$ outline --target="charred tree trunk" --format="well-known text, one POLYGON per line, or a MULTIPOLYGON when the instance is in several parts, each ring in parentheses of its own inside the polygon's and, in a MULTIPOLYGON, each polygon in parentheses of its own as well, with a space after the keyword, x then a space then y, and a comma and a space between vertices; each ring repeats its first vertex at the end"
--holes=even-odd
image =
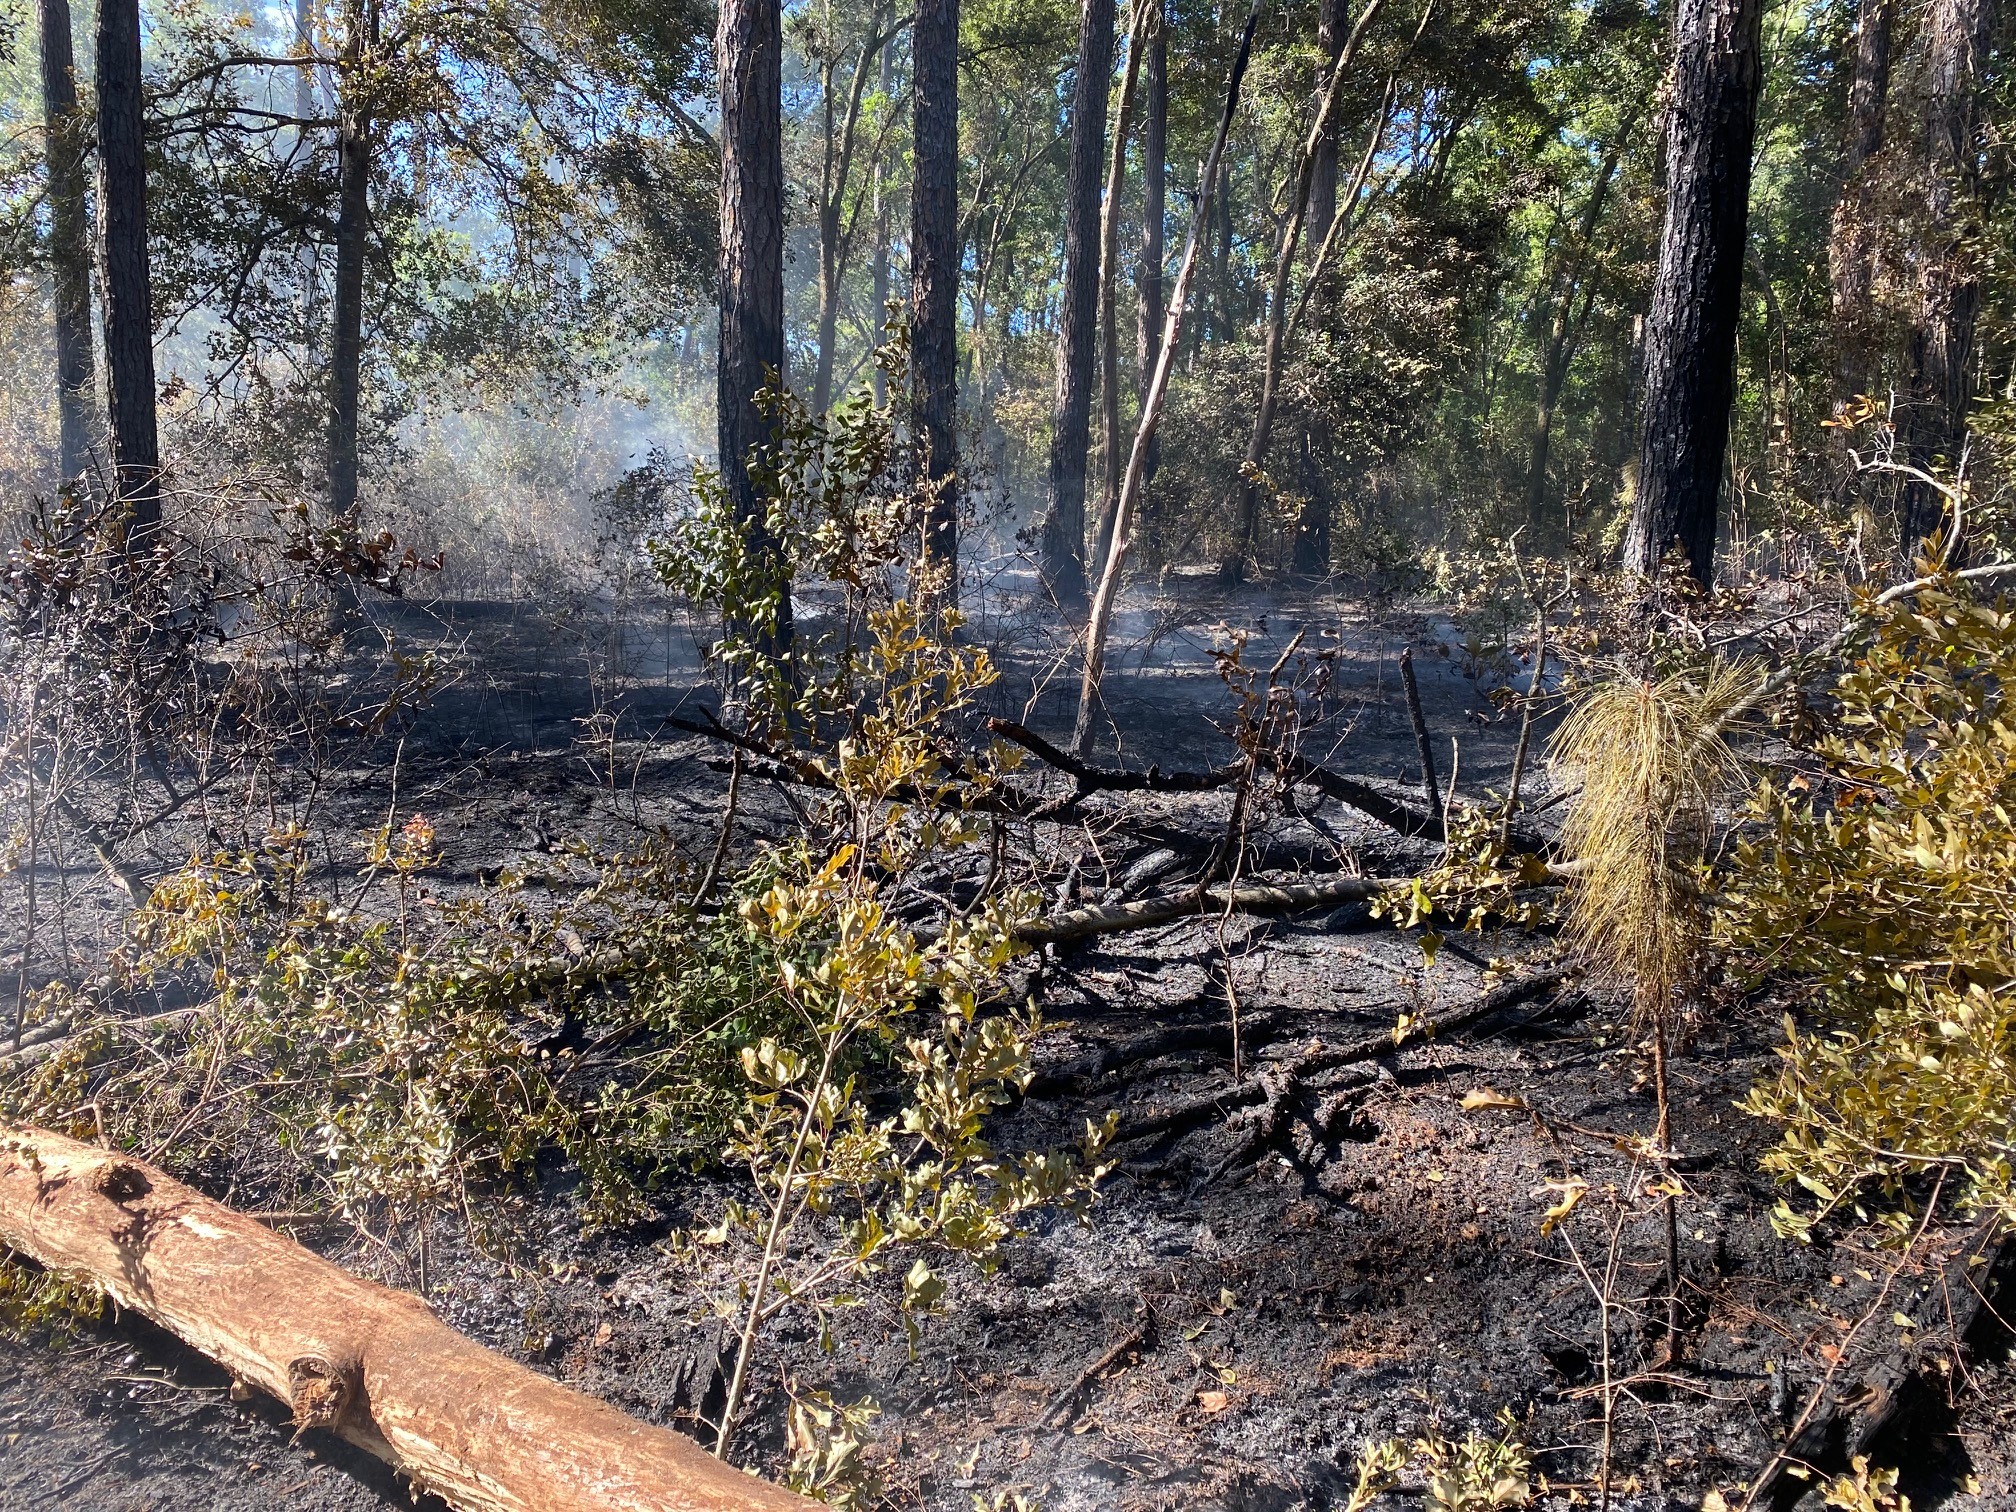
POLYGON ((355 510, 358 501, 364 282, 369 229, 369 185, 372 168, 372 120, 364 74, 368 56, 376 40, 377 12, 374 0, 350 0, 344 11, 344 34, 337 113, 338 213, 335 239, 327 473, 331 513, 340 518, 355 510))
MULTIPOLYGON (((1327 234, 1337 210, 1339 123, 1334 117, 1324 123, 1318 133, 1308 204, 1307 235, 1312 245, 1320 245, 1327 234)), ((1321 0, 1318 21, 1318 47, 1325 64, 1325 76, 1334 71, 1344 44, 1345 36, 1343 0, 1321 0)))
MULTIPOLYGON (((724 491, 754 555, 766 566, 775 619, 739 627, 774 654, 788 650, 792 631, 790 585, 779 547, 766 528, 766 503, 759 497, 751 471, 752 457, 772 447, 775 426, 757 402, 765 386, 784 382, 783 257, 782 253, 784 180, 781 145, 781 11, 778 0, 725 0, 720 9, 717 49, 721 111, 722 180, 719 229, 719 337, 717 367, 717 450, 724 491)), ((753 616, 766 606, 750 605, 753 616)))
POLYGON ((94 383, 90 311, 91 254, 84 160, 85 123, 78 109, 69 0, 39 0, 41 81, 44 112, 59 432, 59 478, 66 484, 84 472, 93 438, 94 383))
MULTIPOLYGON (((1145 54, 1146 86, 1142 146, 1144 184, 1141 258, 1139 266, 1139 319, 1137 345, 1137 380, 1144 401, 1159 354, 1164 316, 1164 283, 1168 101, 1166 26, 1161 0, 1152 0, 1152 13, 1145 54)), ((1159 441, 1152 435, 1144 462, 1144 481, 1153 481, 1159 461, 1159 441)))
POLYGON ((152 334, 151 280, 147 234, 147 180, 142 105, 141 35, 138 0, 101 0, 95 37, 99 160, 99 239, 104 337, 109 385, 112 486, 126 507, 128 550, 139 547, 161 522, 159 453, 152 334))
POLYGON ((1065 252, 1052 433, 1048 467, 1049 507, 1042 539, 1042 573, 1048 593, 1061 605, 1081 606, 1085 599, 1085 500, 1091 402, 1097 334, 1097 271, 1102 154, 1114 46, 1115 0, 1083 0, 1072 113, 1065 224, 1065 252))
MULTIPOLYGON (((1975 328, 1980 302, 1980 282, 1967 246, 1977 192, 1978 105, 1995 24, 1994 0, 1934 0, 1925 22, 1929 36, 1929 75, 1925 130, 1926 169, 1925 250, 1920 263, 1918 303, 1911 346, 1912 384, 1906 430, 1912 464, 1928 472, 1938 466, 1957 471, 1965 440, 1972 385, 1975 328)), ((1940 525, 1948 509, 1943 494, 1915 479, 1903 490, 1900 542, 1907 557, 1940 525)))
POLYGON ((1647 332, 1639 479, 1623 555, 1626 569, 1654 578, 1669 547, 1680 545, 1697 584, 1711 583, 1719 501, 1730 423, 1760 69, 1760 8, 1758 0, 1679 0, 1675 29, 1676 56, 1666 138, 1668 197, 1647 332))
POLYGON ((1862 0, 1858 14, 1842 191, 1833 214, 1829 248, 1832 330, 1835 352, 1836 411, 1866 385, 1870 368, 1869 307, 1875 248, 1867 179, 1868 165, 1882 147, 1884 140, 1895 0, 1862 0))
POLYGON ((957 59, 959 0, 919 0, 913 32, 914 176, 912 195, 912 400, 914 433, 926 476, 938 486, 926 524, 926 551, 934 567, 947 577, 933 588, 940 601, 956 607, 958 596, 957 306, 960 256, 957 195, 958 145, 957 59))

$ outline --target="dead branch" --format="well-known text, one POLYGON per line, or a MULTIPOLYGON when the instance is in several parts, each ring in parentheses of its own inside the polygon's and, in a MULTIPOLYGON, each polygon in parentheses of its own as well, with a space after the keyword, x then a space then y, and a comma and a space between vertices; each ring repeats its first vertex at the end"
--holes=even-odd
POLYGON ((0 1241, 45 1266, 92 1279, 118 1304, 152 1319, 250 1384, 289 1404, 297 1427, 327 1429, 395 1466, 417 1486, 472 1512, 741 1512, 816 1506, 714 1459, 689 1438, 643 1423, 486 1349, 440 1323, 420 1298, 363 1280, 137 1160, 30 1126, 0 1125, 0 1241))

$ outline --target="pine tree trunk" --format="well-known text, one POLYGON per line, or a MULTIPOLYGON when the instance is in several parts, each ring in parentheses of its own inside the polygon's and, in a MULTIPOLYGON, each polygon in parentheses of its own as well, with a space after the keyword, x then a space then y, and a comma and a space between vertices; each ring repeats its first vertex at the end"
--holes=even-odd
POLYGON ((934 566, 948 574, 947 581, 932 586, 938 601, 956 607, 958 599, 957 303, 960 267, 957 191, 959 157, 957 84, 959 0, 918 0, 913 34, 914 176, 912 195, 912 425, 926 477, 942 485, 931 506, 926 527, 926 550, 934 566))
POLYGON ((757 396, 766 385, 784 380, 783 253, 783 170, 781 146, 781 12, 778 0, 725 0, 720 9, 717 54, 721 108, 722 180, 719 231, 719 337, 717 367, 717 446, 723 489, 756 558, 768 565, 778 596, 774 629, 765 628, 758 637, 773 654, 789 648, 792 626, 789 584, 750 470, 752 454, 771 447, 774 426, 758 407, 757 396))
POLYGON ((86 124, 78 109, 69 0, 39 0, 41 35, 41 76, 45 126, 59 434, 59 478, 67 483, 84 472, 93 438, 94 383, 90 311, 91 256, 84 159, 86 124))
POLYGON ((1626 570, 1654 577, 1669 547, 1680 545, 1695 580, 1705 588, 1712 578, 1718 507, 1729 433, 1757 102, 1760 80, 1760 0, 1679 0, 1675 28, 1676 57, 1666 139, 1668 197, 1645 343, 1645 385, 1638 484, 1624 550, 1626 570))
POLYGON ((328 485, 331 513, 340 518, 355 510, 358 501, 364 278, 369 230, 369 186, 372 164, 371 122, 363 75, 376 30, 376 10, 372 0, 348 0, 345 6, 340 96, 337 111, 338 207, 332 313, 330 401, 328 429, 328 485))
MULTIPOLYGON (((1159 352, 1164 316, 1164 282, 1168 103, 1166 23, 1161 0, 1152 0, 1154 11, 1145 54, 1146 84, 1142 144, 1144 184, 1141 257, 1138 272, 1139 306, 1137 378, 1141 397, 1145 398, 1159 352)), ((1152 481, 1159 463, 1159 440, 1151 435, 1144 463, 1144 480, 1152 481)))
POLYGON ((1066 204, 1063 288, 1048 474, 1049 508, 1042 539, 1042 574, 1047 590, 1060 605, 1079 606, 1085 602, 1085 495, 1096 340, 1099 209, 1107 103, 1114 50, 1115 0, 1083 0, 1072 115, 1066 204))
POLYGON ((113 488, 127 506, 127 548, 136 548, 160 525, 161 512, 149 253, 147 237, 147 183, 142 113, 139 0, 101 0, 95 37, 99 157, 99 235, 104 338, 108 376, 113 488))
POLYGON ((1855 61, 1850 93, 1843 187, 1833 215, 1829 247, 1832 329, 1835 352, 1835 388, 1836 410, 1865 386, 1870 371, 1869 306, 1875 247, 1866 173, 1869 162, 1883 146, 1896 0, 1862 0, 1857 20, 1855 61))
MULTIPOLYGON (((1929 38, 1929 72, 1925 138, 1926 161, 1925 250, 1920 262, 1918 305, 1911 345, 1912 381, 1906 427, 1911 460, 1921 470, 1957 471, 1967 431, 1980 284, 1966 243, 1975 218, 1978 106, 1995 25, 1994 0, 1933 0, 1925 22, 1929 38)), ((1943 523, 1947 504, 1938 490, 1914 480, 1903 490, 1900 542, 1907 556, 1943 523)))

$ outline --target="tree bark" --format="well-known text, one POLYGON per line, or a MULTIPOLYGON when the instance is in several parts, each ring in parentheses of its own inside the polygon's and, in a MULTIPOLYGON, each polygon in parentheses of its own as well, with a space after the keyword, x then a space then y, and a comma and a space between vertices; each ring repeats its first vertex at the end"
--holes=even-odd
POLYGON ((1666 138, 1668 197, 1646 338, 1645 383, 1638 484, 1624 550, 1625 569, 1652 579, 1670 547, 1681 547, 1694 580, 1705 589, 1711 583, 1719 500, 1729 431, 1759 81, 1760 0, 1678 0, 1675 25, 1676 56, 1666 138))
POLYGON ((1891 47, 1896 0, 1862 0, 1858 13, 1842 191, 1832 216, 1829 261, 1836 411, 1866 385, 1870 369, 1869 308, 1875 249, 1867 175, 1869 163, 1882 148, 1885 133, 1891 47))
POLYGON ((93 439, 94 383, 90 310, 91 256, 84 159, 86 124, 78 108, 69 0, 39 0, 41 81, 44 112, 59 432, 59 479, 66 484, 84 473, 93 439))
MULTIPOLYGON (((1161 0, 1153 0, 1152 22, 1146 46, 1146 91, 1142 143, 1144 187, 1141 254, 1138 272, 1139 314, 1137 345, 1137 381, 1143 402, 1158 358, 1163 323, 1168 105, 1166 23, 1161 0)), ((1159 462, 1159 441, 1152 437, 1144 463, 1144 481, 1153 481, 1159 462)))
POLYGON ((346 0, 337 110, 338 213, 335 239, 327 473, 331 514, 340 519, 354 511, 358 503, 364 284, 369 231, 369 185, 372 168, 372 118, 365 73, 376 39, 378 17, 375 0, 346 0))
POLYGON ((771 655, 788 650, 792 633, 790 585, 781 550, 766 527, 767 506, 756 489, 750 462, 773 445, 774 423, 757 404, 758 393, 785 378, 783 298, 783 168, 781 144, 781 10, 778 0, 725 0, 720 8, 717 53, 721 107, 722 182, 719 227, 719 335, 717 365, 717 450, 723 488, 752 553, 770 575, 774 606, 747 606, 761 621, 745 626, 771 655))
POLYGON ((363 1280, 139 1161, 32 1127, 0 1124, 0 1241, 57 1272, 88 1276, 119 1306, 147 1317, 224 1366, 232 1376, 289 1404, 299 1429, 325 1429, 393 1465, 417 1486, 468 1512, 742 1512, 785 1512, 817 1506, 719 1461, 680 1434, 643 1423, 486 1349, 442 1324, 416 1296, 363 1280))
POLYGON ((925 552, 931 567, 944 578, 930 586, 934 601, 956 608, 958 597, 957 305, 960 269, 957 190, 959 156, 957 84, 959 0, 918 0, 913 36, 914 176, 912 195, 912 427, 925 477, 937 487, 925 523, 925 552))
POLYGON ((1144 397, 1133 446, 1115 514, 1112 538, 1091 605, 1079 703, 1073 737, 1073 752, 1082 757, 1090 747, 1093 708, 1098 702, 1107 633, 1141 490, 1147 450, 1156 429, 1176 359, 1180 353, 1183 319, 1196 269, 1199 247, 1212 213, 1212 188, 1219 178, 1226 141, 1235 115, 1259 16, 1259 0, 1253 0, 1232 65, 1224 107, 1207 161, 1199 177, 1200 192, 1186 241, 1149 390, 1144 397))
MULTIPOLYGON (((1958 470, 1965 441, 1972 388, 1975 327, 1982 291, 1967 245, 1977 192, 1978 105, 1995 25, 1994 0, 1933 0, 1925 22, 1929 38, 1929 72, 1925 128, 1925 249, 1920 262, 1917 310, 1911 346, 1912 378, 1906 428, 1911 462, 1922 470, 1958 470)), ((1903 490, 1900 544, 1908 558, 1922 539, 1940 527, 1949 509, 1943 493, 1914 479, 1903 490)))
POLYGON ((1127 62, 1115 122, 1101 219, 1099 293, 1099 317, 1101 336, 1101 443, 1102 477, 1099 514, 1092 560, 1103 561, 1110 543, 1113 513, 1117 503, 1121 474, 1119 341, 1116 302, 1119 250, 1119 223, 1128 138, 1141 58, 1143 35, 1153 0, 1134 0, 1130 21, 1127 62))
MULTIPOLYGON (((1333 118, 1326 121, 1318 135, 1309 200, 1307 234, 1312 245, 1321 245, 1337 212, 1339 123, 1333 118)), ((1318 50, 1324 61, 1325 77, 1334 72, 1345 41, 1345 13, 1343 0, 1320 0, 1318 23, 1318 50)))
POLYGON ((1083 0, 1073 103, 1066 202, 1063 285, 1048 471, 1049 506, 1042 538, 1041 567, 1046 590, 1061 606, 1078 607, 1085 601, 1085 497, 1097 320, 1097 258, 1101 164, 1114 45, 1115 0, 1083 0))
POLYGON ((1255 475, 1266 457, 1278 396, 1291 275, 1305 222, 1321 138, 1331 129, 1342 84, 1366 30, 1382 9, 1384 0, 1367 0, 1332 68, 1308 138, 1298 157, 1296 176, 1289 202, 1289 219, 1281 235, 1268 303, 1261 394, 1241 478, 1234 488, 1239 517, 1236 538, 1220 569, 1221 580, 1234 584, 1243 577, 1247 558, 1254 546, 1262 491, 1255 475))
POLYGON ((98 232, 108 386, 113 490, 125 504, 127 550, 138 549, 159 526, 161 512, 149 253, 147 237, 147 183, 142 105, 139 0, 101 0, 95 36, 99 157, 98 232))

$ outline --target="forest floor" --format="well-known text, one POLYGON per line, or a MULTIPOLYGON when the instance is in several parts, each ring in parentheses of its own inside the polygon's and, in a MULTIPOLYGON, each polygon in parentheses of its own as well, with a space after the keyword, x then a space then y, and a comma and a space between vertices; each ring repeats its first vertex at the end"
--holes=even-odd
MULTIPOLYGON (((1019 1489, 1051 1512, 1114 1508, 1287 1509, 1340 1506, 1368 1438, 1489 1431, 1511 1413, 1555 1504, 1588 1502, 1603 1425, 1602 1312, 1609 1312, 1617 1506, 1699 1508, 1712 1489, 1738 1502, 1859 1318, 1895 1352, 1898 1316, 1929 1319, 1939 1272, 1840 1244, 1802 1247, 1771 1232, 1776 1190, 1755 1163, 1772 1134, 1734 1106, 1771 1062, 1779 1010, 1767 1001, 1730 1002, 1710 1014, 1675 1068, 1689 1351, 1679 1370, 1655 1372, 1644 1298, 1659 1286, 1660 1230, 1640 1218, 1616 1232, 1616 1282, 1604 1292, 1612 1192, 1632 1175, 1626 1142, 1654 1126, 1647 1070, 1615 1003, 1570 981, 1452 1029, 1307 1079, 1311 1097, 1270 1124, 1234 1090, 1258 1076, 1271 1093, 1312 1053, 1391 1032, 1398 1016, 1456 1009, 1552 946, 1512 930, 1452 938, 1429 967, 1417 941, 1350 905, 1324 917, 1201 919, 1046 952, 1029 976, 1049 1023, 1038 1084, 991 1132, 1000 1149, 1050 1147, 1111 1107, 1132 1121, 1226 1092, 1225 1113, 1126 1144, 1086 1223, 1040 1221, 993 1276, 955 1272, 947 1308, 911 1355, 888 1286, 839 1318, 840 1349, 824 1355, 807 1329, 775 1336, 786 1370, 802 1383, 880 1403, 875 1450, 895 1505, 966 1512, 976 1494, 1019 1489), (1591 1187, 1574 1218, 1544 1238, 1541 1217, 1571 1177, 1591 1187), (1478 1090, 1518 1106, 1463 1108, 1478 1090)), ((626 647, 582 646, 526 610, 447 605, 380 612, 405 638, 457 648, 462 672, 411 731, 399 756, 400 806, 433 819, 451 876, 475 877, 573 838, 614 847, 643 823, 704 851, 718 823, 725 780, 702 741, 654 736, 661 715, 697 697, 698 669, 683 631, 635 622, 626 647), (596 713, 620 715, 613 744, 583 743, 596 713)), ((346 1509, 409 1505, 392 1473, 316 1432, 294 1439, 277 1405, 231 1402, 223 1373, 141 1321, 121 1317, 62 1349, 0 1343, 0 1509, 346 1509)), ((1185 582, 1182 597, 1131 606, 1109 708, 1128 761, 1186 768, 1224 760, 1227 699, 1210 650, 1235 630, 1263 668, 1299 629, 1334 648, 1341 704, 1336 770, 1411 785, 1419 769, 1394 659, 1413 644, 1445 782, 1452 736, 1466 798, 1503 788, 1516 734, 1444 622, 1398 610, 1373 618, 1331 595, 1224 594, 1185 582)), ((713 1176, 667 1191, 658 1223, 584 1238, 560 1175, 539 1190, 499 1197, 520 1238, 507 1264, 444 1224, 436 1232, 428 1301, 455 1327, 644 1418, 689 1427, 718 1389, 719 1328, 696 1327, 699 1291, 662 1243, 721 1191, 713 1176)), ((2003 1328, 1918 1376, 1875 1450, 1919 1508, 2016 1508, 2016 1374, 2003 1328)), ((980 613, 973 631, 1005 664, 997 711, 1058 737, 1075 693, 1037 616, 980 613)), ((1332 806, 1274 820, 1272 860, 1303 853, 1385 876, 1420 868, 1435 854, 1332 806)), ((381 823, 394 779, 389 760, 337 782, 326 819, 337 842, 381 823)), ((1081 897, 1097 902, 1149 848, 1116 832, 1077 858, 1081 897)), ((417 1279, 340 1227, 301 1226, 300 1239, 396 1286, 417 1279)), ((774 1465, 783 1415, 774 1384, 754 1401, 751 1441, 774 1465)), ((787 803, 758 787, 744 837, 787 833, 787 803)), ((76 897, 78 935, 115 899, 76 897)), ((1919 1320, 1915 1358, 1931 1364, 1936 1326, 1919 1320)), ((1168 801, 1171 825, 1210 812, 1168 801)))

